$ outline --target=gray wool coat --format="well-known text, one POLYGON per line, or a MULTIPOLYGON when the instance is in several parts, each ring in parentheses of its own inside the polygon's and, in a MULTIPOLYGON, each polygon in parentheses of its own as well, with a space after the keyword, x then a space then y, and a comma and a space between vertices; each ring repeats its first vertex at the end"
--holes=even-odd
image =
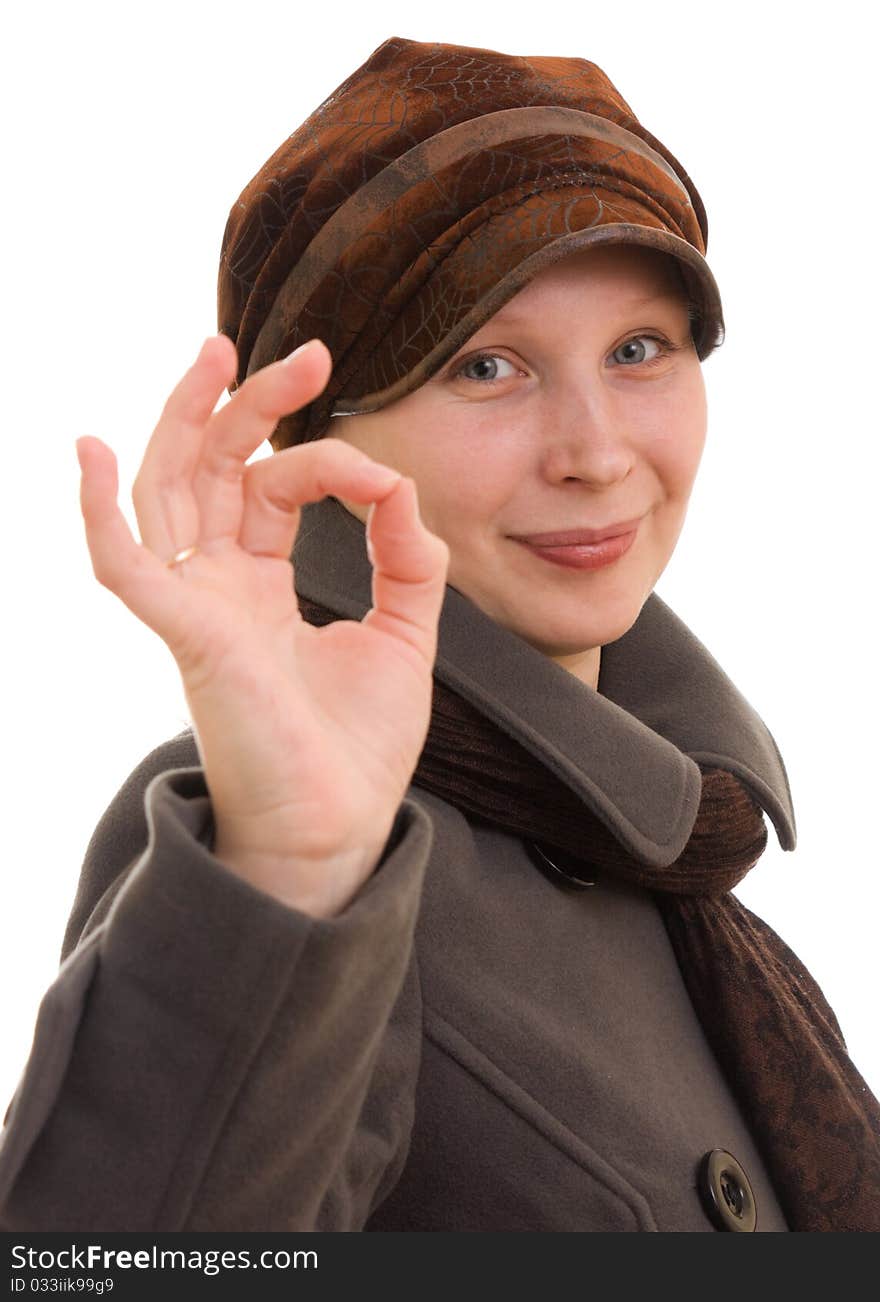
MULTIPOLYGON (((522 839, 474 821, 417 786, 408 788, 378 868, 338 917, 318 921, 274 900, 236 877, 212 855, 212 809, 193 735, 189 730, 147 755, 111 802, 88 846, 57 978, 41 1004, 32 1053, 7 1117, 0 1153, 0 1228, 10 1230, 714 1231, 697 1186, 697 1166, 710 1149, 728 1150, 749 1174, 760 1232, 787 1228, 762 1158, 696 1018, 651 894, 609 879, 579 893, 561 889, 536 868, 522 839)), ((685 846, 700 802, 699 761, 730 769, 748 785, 788 850, 796 839, 787 775, 772 735, 707 650, 655 593, 625 636, 603 648, 599 691, 588 687, 447 587, 435 673, 550 765, 626 846, 650 863, 669 864, 685 846)), ((329 497, 304 509, 294 556, 296 589, 347 617, 362 618, 372 599, 363 523, 329 497)))

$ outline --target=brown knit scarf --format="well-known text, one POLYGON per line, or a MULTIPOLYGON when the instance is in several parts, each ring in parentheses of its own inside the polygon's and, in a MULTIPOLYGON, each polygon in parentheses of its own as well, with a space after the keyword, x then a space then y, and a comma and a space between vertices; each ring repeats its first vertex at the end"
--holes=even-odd
MULTIPOLYGON (((797 1231, 880 1231, 880 1107, 848 1056, 837 1019, 810 974, 773 930, 739 902, 730 892, 762 855, 768 839, 762 811, 739 779, 723 769, 702 767, 702 798, 691 836, 681 856, 665 869, 641 864, 547 767, 435 676, 430 730, 412 781, 468 814, 543 845, 558 863, 562 850, 575 873, 616 877, 654 892, 693 1006, 763 1155, 790 1228, 797 1231)), ((300 595, 303 618, 319 626, 341 616, 300 595)))

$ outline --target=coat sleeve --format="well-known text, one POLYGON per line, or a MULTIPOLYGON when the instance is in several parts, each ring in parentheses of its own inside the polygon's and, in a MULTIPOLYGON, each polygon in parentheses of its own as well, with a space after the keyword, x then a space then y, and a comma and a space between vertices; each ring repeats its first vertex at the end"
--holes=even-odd
POLYGON ((358 1230, 396 1182, 408 1151, 421 1042, 421 1008, 412 939, 433 832, 429 816, 419 804, 404 798, 378 867, 344 911, 332 919, 316 919, 280 903, 237 877, 214 857, 211 804, 191 732, 157 749, 132 775, 105 813, 88 847, 57 978, 41 1002, 31 1053, 0 1140, 0 1228, 7 1230, 195 1231, 358 1230))

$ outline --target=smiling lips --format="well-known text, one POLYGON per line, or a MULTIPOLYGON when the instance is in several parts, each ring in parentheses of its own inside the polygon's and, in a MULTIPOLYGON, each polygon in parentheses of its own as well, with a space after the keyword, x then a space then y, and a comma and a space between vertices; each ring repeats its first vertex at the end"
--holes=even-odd
POLYGON ((537 556, 552 563, 578 569, 595 569, 611 563, 625 554, 635 540, 642 517, 603 528, 560 531, 514 538, 537 556))
POLYGON ((637 529, 642 517, 637 517, 630 520, 595 529, 584 528, 527 535, 513 535, 516 540, 541 548, 592 544, 630 533, 637 529))

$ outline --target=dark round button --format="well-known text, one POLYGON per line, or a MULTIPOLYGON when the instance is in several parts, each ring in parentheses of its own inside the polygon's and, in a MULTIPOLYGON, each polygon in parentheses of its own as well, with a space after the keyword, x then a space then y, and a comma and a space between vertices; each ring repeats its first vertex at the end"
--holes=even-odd
POLYGON ((572 855, 556 847, 543 848, 536 841, 526 841, 526 848, 532 860, 545 876, 557 885, 570 890, 581 890, 595 885, 595 880, 589 873, 589 867, 582 861, 577 859, 572 855))
POLYGON ((718 1148, 705 1154, 700 1164, 698 1175, 698 1188, 704 1207, 713 1223, 719 1230, 741 1232, 755 1232, 757 1219, 755 1198, 748 1178, 743 1168, 729 1152, 718 1148))

